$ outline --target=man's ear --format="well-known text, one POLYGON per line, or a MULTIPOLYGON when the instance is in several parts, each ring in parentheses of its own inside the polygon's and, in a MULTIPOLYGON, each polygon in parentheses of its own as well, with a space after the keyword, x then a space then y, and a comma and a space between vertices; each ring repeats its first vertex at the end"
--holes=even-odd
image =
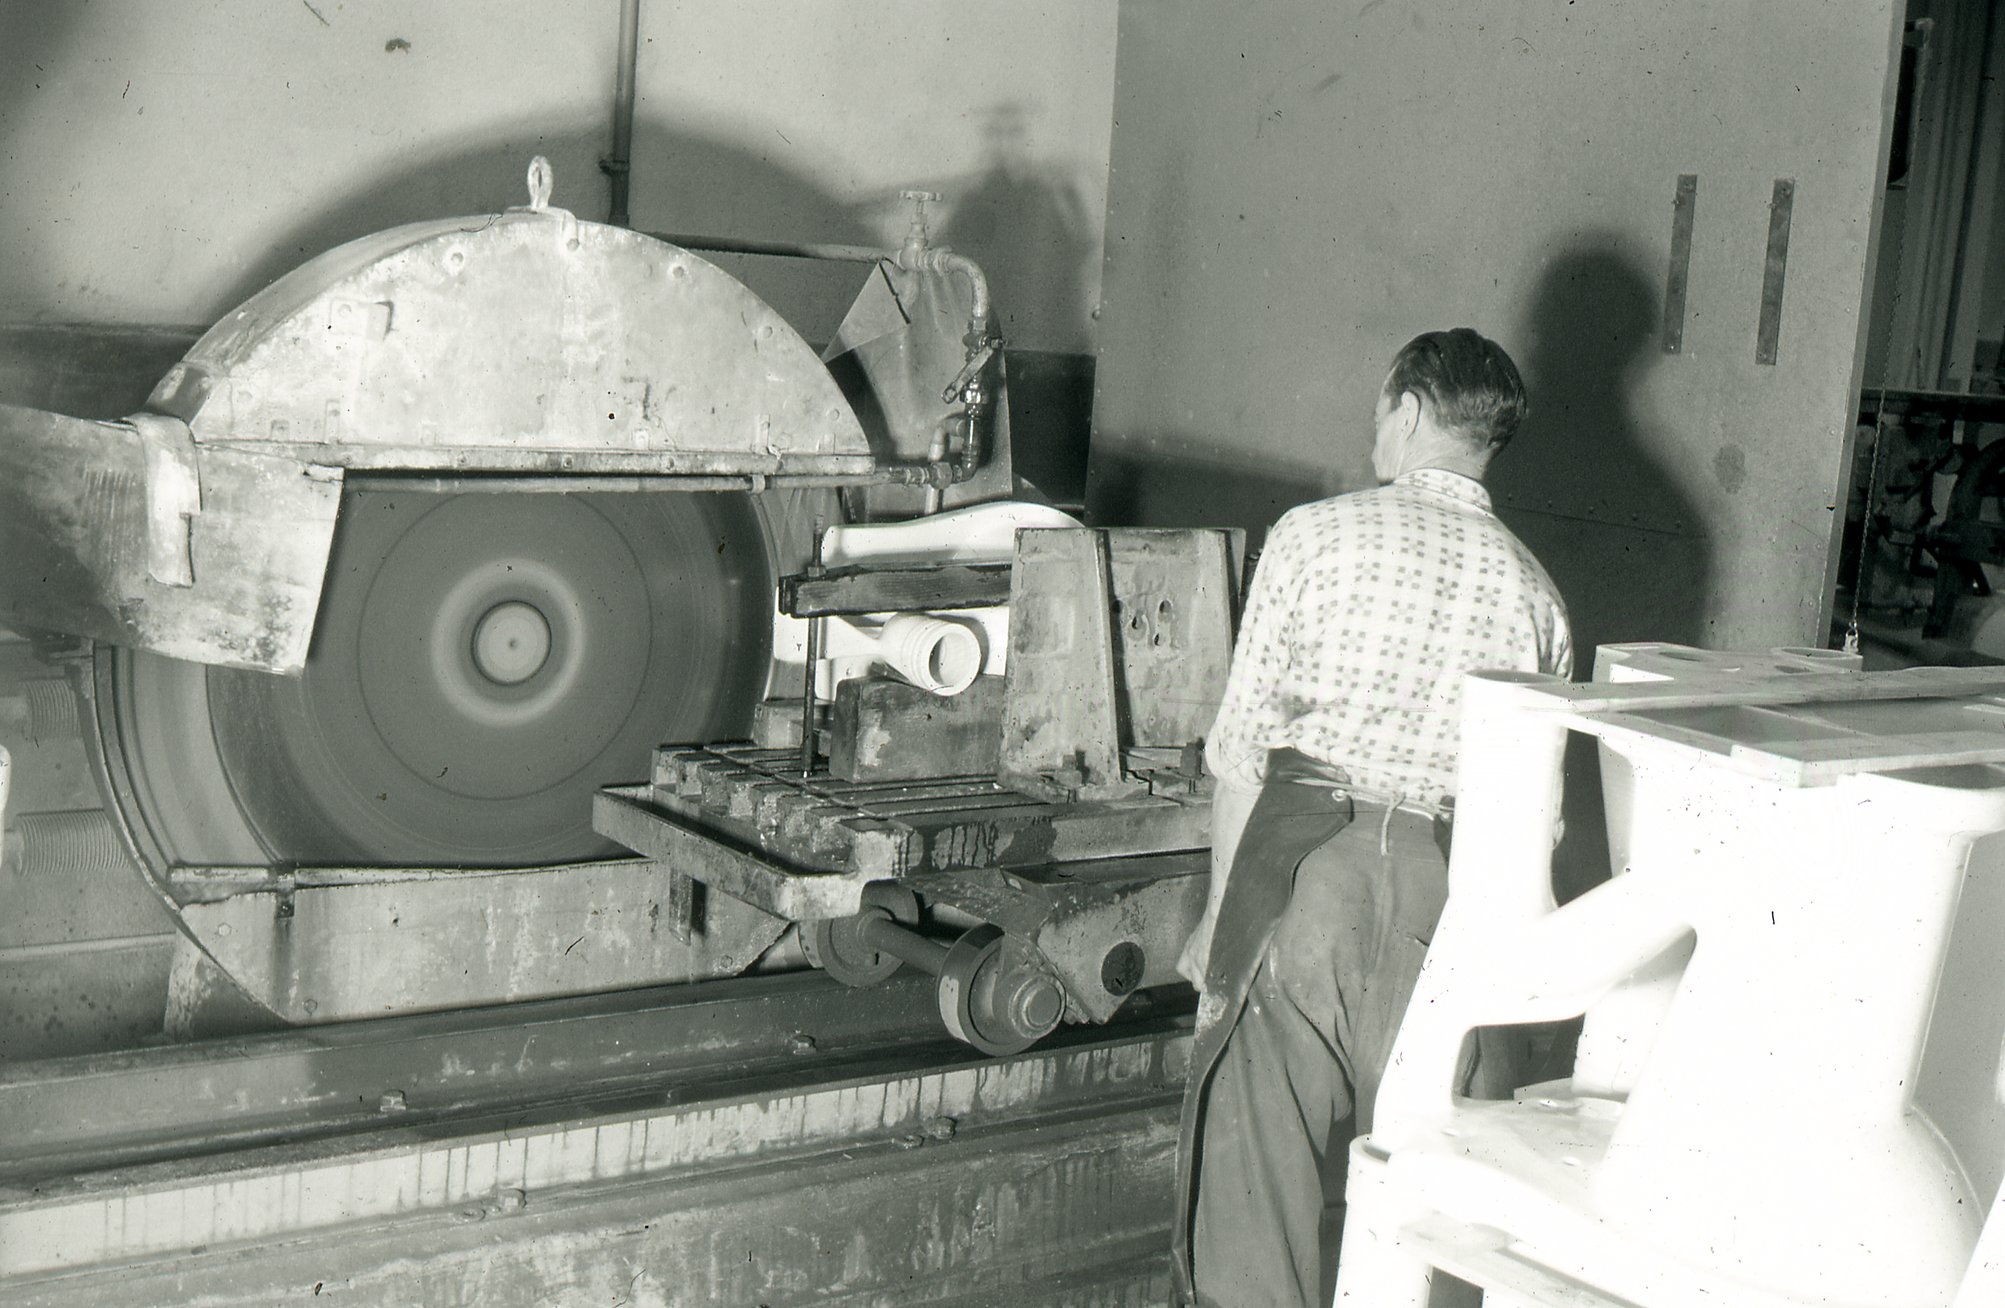
POLYGON ((1410 436, 1417 428, 1422 410, 1422 404, 1420 398, 1416 392, 1409 390, 1402 393, 1396 406, 1395 413, 1399 430, 1403 436, 1410 436))

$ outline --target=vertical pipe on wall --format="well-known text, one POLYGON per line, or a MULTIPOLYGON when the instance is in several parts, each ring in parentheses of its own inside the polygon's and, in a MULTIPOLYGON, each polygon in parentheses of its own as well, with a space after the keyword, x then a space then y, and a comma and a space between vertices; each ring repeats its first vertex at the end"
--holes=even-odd
POLYGON ((612 226, 629 226, 629 182, 635 109, 640 0, 621 0, 619 41, 614 94, 611 151, 599 164, 610 180, 611 200, 608 221, 612 226))

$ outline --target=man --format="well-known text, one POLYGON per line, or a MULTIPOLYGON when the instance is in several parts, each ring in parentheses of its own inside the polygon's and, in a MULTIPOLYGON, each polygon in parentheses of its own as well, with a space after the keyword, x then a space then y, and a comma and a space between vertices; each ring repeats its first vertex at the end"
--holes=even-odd
POLYGON ((1270 532, 1246 605, 1226 691, 1206 752, 1216 779, 1212 896, 1179 966, 1204 992, 1184 1117, 1176 1261, 1185 1296, 1219 1307, 1323 1304, 1322 1167, 1343 1168, 1350 1118, 1359 1134, 1369 1129, 1372 1100, 1446 894, 1446 859, 1462 676, 1477 668, 1571 673, 1571 639, 1563 606, 1544 568, 1493 514, 1482 478, 1525 414, 1523 383, 1507 353, 1469 328, 1423 334, 1398 352, 1376 405, 1373 465, 1381 487, 1297 507, 1270 532))

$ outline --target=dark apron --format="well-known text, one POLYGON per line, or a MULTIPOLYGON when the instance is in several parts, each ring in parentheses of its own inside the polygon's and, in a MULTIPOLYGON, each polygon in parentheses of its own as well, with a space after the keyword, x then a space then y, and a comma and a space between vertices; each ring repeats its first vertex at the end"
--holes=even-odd
POLYGON ((1178 1290, 1184 1303, 1196 1303, 1190 1256, 1195 1204, 1196 1145, 1203 1119, 1204 1103, 1217 1060, 1243 1011, 1247 995, 1292 894, 1296 872, 1302 860, 1349 825, 1356 811, 1348 797, 1333 789, 1330 767, 1290 749, 1270 751, 1265 780, 1237 848, 1214 930, 1206 972, 1206 1006, 1224 1002, 1218 1016, 1197 1030, 1181 1116, 1173 1252, 1178 1290))

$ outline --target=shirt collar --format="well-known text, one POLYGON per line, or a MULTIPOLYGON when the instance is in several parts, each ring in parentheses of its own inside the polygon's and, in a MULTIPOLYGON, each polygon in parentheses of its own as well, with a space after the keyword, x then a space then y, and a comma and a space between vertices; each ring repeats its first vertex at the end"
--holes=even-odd
POLYGON ((1422 468, 1398 477, 1393 484, 1423 490, 1470 506, 1484 512, 1492 512, 1492 500, 1482 483, 1464 475, 1437 468, 1422 468))

